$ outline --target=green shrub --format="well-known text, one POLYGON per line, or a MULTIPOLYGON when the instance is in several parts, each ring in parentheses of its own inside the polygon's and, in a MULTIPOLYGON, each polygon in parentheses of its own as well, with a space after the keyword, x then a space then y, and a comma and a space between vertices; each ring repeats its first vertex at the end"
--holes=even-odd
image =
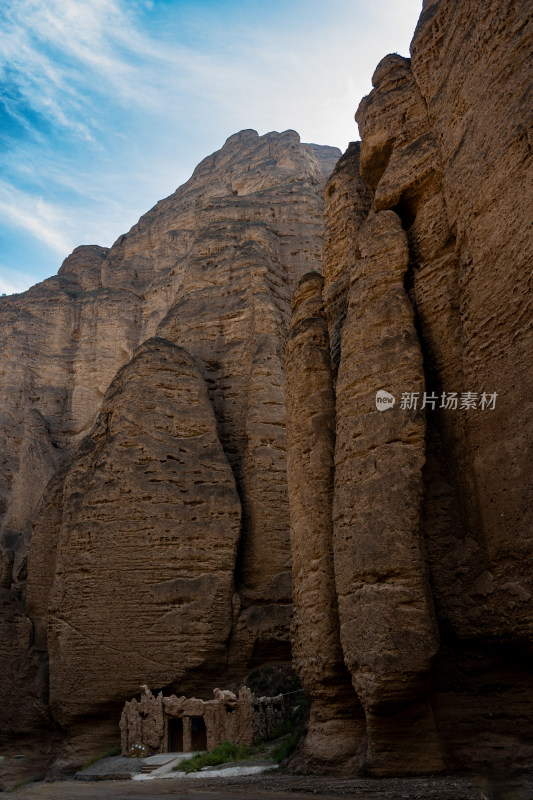
POLYGON ((260 744, 253 746, 236 745, 227 741, 218 745, 209 752, 196 755, 189 759, 182 760, 174 769, 174 771, 183 771, 187 773, 201 770, 204 766, 216 766, 224 763, 249 759, 251 756, 264 749, 264 745, 260 744))
POLYGON ((297 704, 291 712, 290 716, 286 720, 275 727, 272 731, 268 738, 271 741, 295 732, 295 728, 301 727, 305 720, 309 705, 309 700, 305 695, 297 704))
POLYGON ((277 739, 290 733, 293 731, 294 725, 292 721, 289 719, 281 723, 276 726, 272 731, 268 737, 270 741, 277 739))
POLYGON ((285 738, 274 747, 271 752, 272 758, 279 764, 290 756, 296 748, 302 736, 308 714, 309 704, 308 698, 305 695, 297 704, 286 721, 275 728, 269 738, 272 740, 284 736, 285 738))
POLYGON ((304 720, 308 712, 310 703, 308 697, 304 695, 298 702, 296 706, 291 713, 290 717, 291 721, 295 724, 301 724, 304 720))

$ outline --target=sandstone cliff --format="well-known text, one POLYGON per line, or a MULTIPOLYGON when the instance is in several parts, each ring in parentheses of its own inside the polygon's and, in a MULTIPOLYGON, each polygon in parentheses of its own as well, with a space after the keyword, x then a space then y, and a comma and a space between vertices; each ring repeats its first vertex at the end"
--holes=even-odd
POLYGON ((290 661, 291 570, 285 453, 284 356, 292 290, 303 273, 321 267, 324 183, 340 154, 335 148, 301 144, 294 130, 261 136, 250 129, 230 137, 222 149, 203 161, 186 184, 156 206, 110 248, 78 247, 54 276, 24 294, 0 300, 2 432, 4 458, 0 473, 2 593, 0 690, 10 709, 3 730, 28 731, 47 720, 47 664, 52 718, 71 731, 90 719, 117 722, 120 705, 144 683, 154 688, 208 693, 222 681, 242 677, 250 667, 268 661, 290 661))
MULTIPOLYGON (((411 47, 412 59, 387 55, 374 71, 372 92, 362 100, 356 114, 361 137, 341 158, 326 188, 324 286, 314 281, 313 303, 296 291, 288 356, 288 399, 297 404, 300 420, 288 419, 288 464, 298 463, 289 477, 294 560, 301 551, 303 531, 309 531, 315 549, 294 584, 312 587, 320 564, 328 591, 295 593, 296 615, 319 631, 318 614, 336 643, 326 666, 312 666, 315 649, 311 635, 295 638, 295 664, 321 718, 340 731, 342 695, 352 708, 353 693, 339 681, 324 690, 324 670, 335 671, 341 653, 366 717, 367 750, 363 768, 377 775, 435 771, 447 767, 508 771, 531 760, 533 749, 527 721, 533 711, 533 682, 526 666, 531 655, 532 613, 531 479, 527 451, 532 438, 531 395, 532 308, 528 273, 531 260, 532 153, 531 149, 530 16, 526 3, 426 1, 411 47), (316 496, 310 501, 310 487, 320 487, 324 524, 317 530, 316 496), (377 409, 375 399, 381 389, 395 396, 395 404, 377 409), (325 450, 321 463, 309 457, 311 447, 325 450), (324 319, 328 321, 330 361, 327 365, 324 319), (304 373, 322 396, 301 384, 304 373)), ((314 726, 294 763, 314 765, 314 726)), ((322 755, 338 769, 323 726, 322 755)))
POLYGON ((293 631, 293 659, 305 689, 312 698, 308 733, 298 755, 297 764, 314 771, 333 765, 338 769, 361 762, 365 732, 363 711, 351 684, 350 675, 346 667, 341 646, 332 542, 333 532, 333 487, 335 444, 335 411, 328 330, 321 295, 323 279, 318 273, 309 273, 301 281, 293 297, 293 312, 287 350, 287 464, 288 484, 291 501, 291 531, 293 562, 293 593, 295 612, 293 631))
POLYGON ((84 440, 64 474, 59 492, 62 515, 59 525, 52 505, 52 522, 44 509, 36 522, 30 555, 27 612, 33 622, 37 646, 47 644, 50 657, 50 703, 54 717, 63 725, 114 702, 120 708, 125 697, 135 694, 147 674, 157 686, 176 685, 191 670, 210 667, 224 656, 225 645, 231 630, 231 605, 236 549, 240 531, 240 505, 234 477, 219 440, 213 411, 204 382, 191 356, 167 340, 152 338, 143 343, 131 361, 113 379, 91 434, 84 440))
POLYGON ((362 141, 350 146, 324 185, 340 153, 333 148, 300 144, 297 134, 240 132, 198 166, 189 182, 158 204, 110 248, 78 247, 54 277, 18 297, 0 299, 1 424, 4 458, 0 470, 0 694, 4 700, 3 731, 19 734, 59 722, 75 746, 95 724, 101 736, 116 729, 120 705, 143 684, 176 692, 209 691, 218 683, 240 677, 254 664, 290 659, 291 590, 294 598, 293 659, 311 703, 308 731, 292 761, 293 767, 386 775, 461 768, 506 774, 531 762, 532 673, 531 484, 528 454, 531 440, 531 159, 530 12, 525 1, 425 0, 408 59, 393 54, 382 59, 356 114, 362 141), (322 264, 322 192, 326 200, 322 264), (378 391, 390 402, 377 408, 378 391))

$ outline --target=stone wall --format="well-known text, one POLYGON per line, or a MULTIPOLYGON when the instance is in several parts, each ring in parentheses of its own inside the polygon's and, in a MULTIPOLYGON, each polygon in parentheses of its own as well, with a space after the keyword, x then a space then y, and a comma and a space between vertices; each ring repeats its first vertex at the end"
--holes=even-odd
POLYGON ((169 722, 176 718, 182 720, 183 752, 192 752, 195 748, 192 728, 194 720, 203 719, 206 731, 206 749, 210 750, 225 741, 240 745, 249 745, 269 738, 274 730, 287 719, 290 708, 283 696, 256 698, 247 687, 240 688, 238 696, 229 691, 214 690, 215 699, 208 701, 192 698, 170 696, 165 698, 161 692, 156 696, 145 686, 140 698, 125 703, 120 722, 122 755, 136 756, 141 748, 150 754, 168 752, 170 747, 169 736, 169 722))

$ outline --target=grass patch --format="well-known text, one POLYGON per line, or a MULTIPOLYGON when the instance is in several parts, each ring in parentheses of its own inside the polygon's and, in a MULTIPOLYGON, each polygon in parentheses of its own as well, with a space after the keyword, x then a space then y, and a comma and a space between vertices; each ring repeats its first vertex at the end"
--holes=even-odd
POLYGON ((120 755, 122 751, 120 746, 115 746, 108 749, 102 753, 94 756, 87 762, 82 766, 81 770, 84 770, 96 762, 104 758, 112 757, 120 755))
POLYGON ((237 761, 246 760, 265 749, 263 744, 251 746, 236 745, 226 741, 218 745, 209 752, 196 755, 189 759, 183 759, 172 771, 182 771, 188 773, 198 771, 207 766, 216 766, 225 763, 237 761))
POLYGON ((13 792, 19 788, 26 785, 37 782, 43 781, 45 778, 45 774, 35 774, 25 779, 20 781, 6 791, 9 793, 13 792))

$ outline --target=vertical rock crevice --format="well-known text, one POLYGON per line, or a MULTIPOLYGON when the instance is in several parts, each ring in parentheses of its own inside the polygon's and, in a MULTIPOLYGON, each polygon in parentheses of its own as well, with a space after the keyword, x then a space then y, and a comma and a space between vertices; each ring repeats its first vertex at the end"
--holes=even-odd
POLYGON ((356 146, 349 147, 326 188, 324 298, 330 333, 336 405, 336 443, 333 508, 335 577, 343 656, 365 711, 368 739, 366 769, 378 775, 433 771, 447 763, 493 774, 497 780, 531 760, 531 741, 526 720, 531 714, 532 684, 523 667, 530 655, 531 609, 531 535, 527 451, 532 426, 526 400, 531 394, 531 294, 529 285, 531 168, 530 38, 527 3, 427 0, 411 48, 412 60, 390 54, 375 69, 372 92, 361 101, 356 116, 361 135, 359 174, 356 169, 356 146), (377 389, 384 389, 381 412, 373 406, 377 389))
POLYGON ((343 652, 356 690, 365 709, 368 735, 366 770, 376 775, 434 772, 444 768, 443 755, 428 697, 432 662, 438 650, 438 637, 423 548, 421 516, 423 493, 422 471, 425 459, 425 413, 419 409, 402 410, 399 399, 403 393, 422 395, 425 388, 422 358, 411 305, 402 285, 409 259, 407 238, 397 214, 389 210, 370 214, 358 234, 360 258, 352 265, 348 311, 342 334, 341 357, 336 392, 336 431, 334 517, 335 574, 343 652), (376 392, 384 390, 398 399, 395 405, 384 410, 377 409, 376 392))
POLYGON ((351 142, 346 151, 339 160, 327 184, 325 192, 323 269, 325 281, 323 292, 325 309, 328 325, 334 386, 336 381, 339 366, 342 330, 347 311, 351 266, 358 253, 358 231, 368 214, 372 201, 372 193, 360 174, 360 142, 351 142))
POLYGON ((354 772, 361 769, 365 742, 365 726, 363 710, 352 688, 350 675, 345 665, 340 639, 337 596, 335 584, 333 534, 333 498, 335 435, 335 410, 328 330, 322 295, 323 277, 316 273, 309 273, 303 277, 293 297, 291 327, 287 347, 287 459, 291 520, 291 540, 293 559, 293 591, 295 614, 292 634, 293 662, 311 702, 308 732, 291 764, 293 769, 325 771, 342 768, 354 772))

